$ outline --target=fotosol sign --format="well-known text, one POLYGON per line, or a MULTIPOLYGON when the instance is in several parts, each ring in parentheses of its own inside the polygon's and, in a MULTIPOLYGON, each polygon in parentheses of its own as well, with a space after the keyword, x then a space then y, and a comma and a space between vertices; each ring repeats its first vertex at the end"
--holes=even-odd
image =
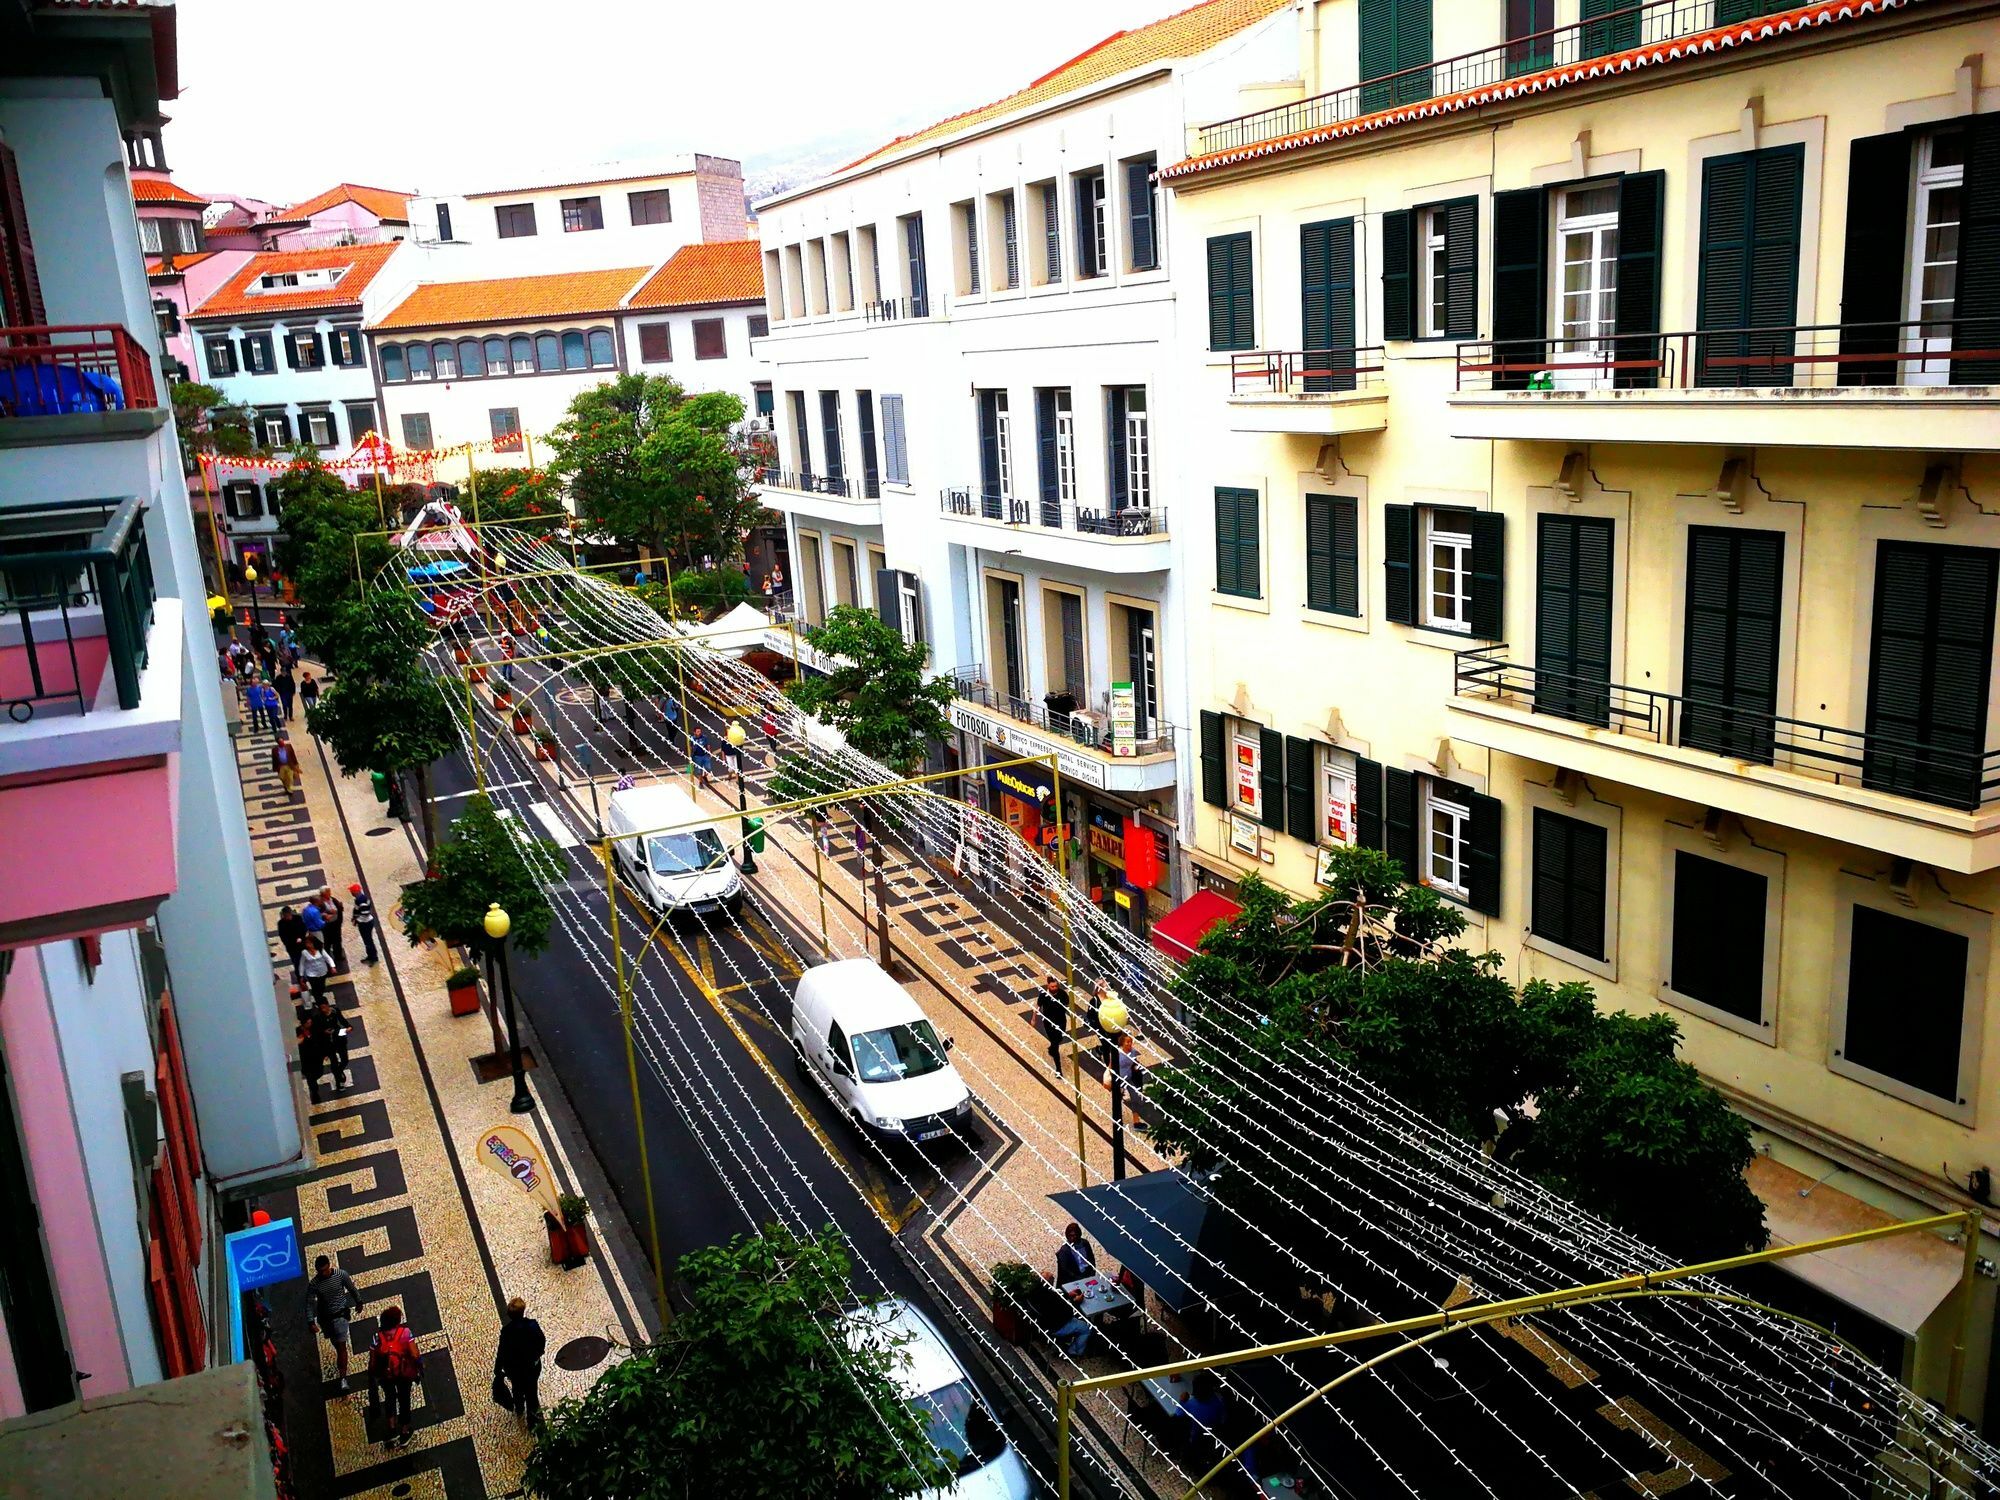
POLYGON ((482 1166, 510 1181, 520 1191, 535 1200, 542 1209, 552 1214, 557 1212, 557 1194, 541 1149, 522 1129, 510 1124, 499 1124, 481 1132, 476 1149, 477 1158, 482 1166))

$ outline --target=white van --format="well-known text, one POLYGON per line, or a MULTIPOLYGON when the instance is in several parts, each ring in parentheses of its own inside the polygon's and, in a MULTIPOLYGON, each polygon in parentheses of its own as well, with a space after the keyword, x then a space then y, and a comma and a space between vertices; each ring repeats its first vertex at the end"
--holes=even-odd
POLYGON ((663 914, 680 912, 703 915, 726 909, 732 918, 740 912, 743 899, 742 879, 712 824, 691 825, 705 816, 686 792, 671 784, 653 784, 612 792, 607 813, 607 830, 614 840, 614 856, 620 869, 651 907, 663 914))
POLYGON ((1034 1491, 1028 1471, 983 1398, 930 1319, 908 1301, 892 1297, 848 1313, 842 1322, 850 1348, 878 1347, 894 1350, 896 1379, 908 1404, 926 1422, 930 1439, 957 1468, 955 1480, 947 1487, 924 1491, 925 1500, 1029 1500, 1034 1491))
POLYGON ((813 967, 800 979, 794 997, 791 1032, 805 1068, 866 1131, 923 1141, 949 1135, 970 1121, 972 1102, 969 1090, 946 1057, 951 1042, 942 1039, 909 994, 874 961, 862 957, 813 967))

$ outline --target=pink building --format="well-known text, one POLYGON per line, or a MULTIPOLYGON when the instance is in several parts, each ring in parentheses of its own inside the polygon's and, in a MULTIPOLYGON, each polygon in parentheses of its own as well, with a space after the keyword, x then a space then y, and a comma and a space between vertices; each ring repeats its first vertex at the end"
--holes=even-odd
POLYGON ((240 194, 224 192, 213 195, 204 217, 206 241, 210 249, 229 249, 255 252, 269 249, 270 234, 266 226, 283 211, 280 206, 261 199, 240 194))
POLYGON ((337 245, 368 244, 410 237, 408 194, 392 190, 342 183, 280 212, 263 226, 269 241, 267 248, 277 250, 319 249, 337 245))

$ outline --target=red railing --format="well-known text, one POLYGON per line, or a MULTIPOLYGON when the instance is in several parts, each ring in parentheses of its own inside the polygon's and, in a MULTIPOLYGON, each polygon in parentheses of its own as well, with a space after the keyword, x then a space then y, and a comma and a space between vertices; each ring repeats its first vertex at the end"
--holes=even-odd
POLYGON ((153 408, 159 404, 150 353, 123 327, 115 324, 52 326, 0 327, 0 417, 44 416, 153 408))
POLYGON ((1383 346, 1366 346, 1358 348, 1239 352, 1231 355, 1231 394, 1309 395, 1348 392, 1380 388, 1383 371, 1383 346))

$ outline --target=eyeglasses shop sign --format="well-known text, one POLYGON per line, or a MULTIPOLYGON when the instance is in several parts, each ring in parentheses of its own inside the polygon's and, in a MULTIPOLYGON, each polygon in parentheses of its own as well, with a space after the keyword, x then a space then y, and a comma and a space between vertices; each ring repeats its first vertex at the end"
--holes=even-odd
POLYGON ((1031 733, 983 715, 962 704, 954 704, 949 712, 954 728, 976 735, 1017 755, 1044 755, 1054 753, 1063 776, 1099 789, 1107 787, 1106 771, 1103 766, 1064 750, 1060 741, 1031 733))

